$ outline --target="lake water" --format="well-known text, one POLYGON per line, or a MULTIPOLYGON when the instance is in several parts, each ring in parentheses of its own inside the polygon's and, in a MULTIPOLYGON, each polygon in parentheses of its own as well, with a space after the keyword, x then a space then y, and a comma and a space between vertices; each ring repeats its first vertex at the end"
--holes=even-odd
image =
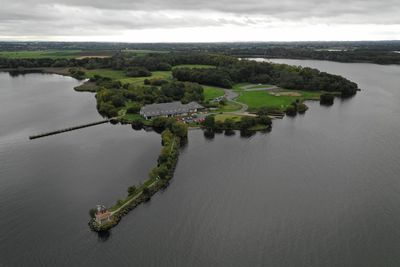
POLYGON ((155 195, 150 202, 140 206, 129 214, 106 237, 90 232, 87 226, 89 208, 99 203, 110 205, 131 185, 143 180, 155 162, 160 148, 160 138, 158 134, 134 131, 128 126, 102 125, 33 141, 26 140, 29 134, 100 119, 96 112, 94 95, 72 91, 78 82, 68 77, 34 74, 12 78, 4 73, 0 75, 0 123, 0 215, 0 266, 278 266, 400 266, 400 260, 400 133, 400 66, 384 66, 369 64, 350 64, 316 61, 276 60, 282 63, 309 66, 325 71, 342 75, 358 83, 362 90, 354 98, 343 100, 337 99, 332 107, 322 107, 316 102, 307 103, 310 108, 305 115, 274 121, 272 132, 249 137, 216 135, 213 140, 205 139, 201 131, 191 131, 188 145, 183 149, 172 184, 166 190, 155 195))

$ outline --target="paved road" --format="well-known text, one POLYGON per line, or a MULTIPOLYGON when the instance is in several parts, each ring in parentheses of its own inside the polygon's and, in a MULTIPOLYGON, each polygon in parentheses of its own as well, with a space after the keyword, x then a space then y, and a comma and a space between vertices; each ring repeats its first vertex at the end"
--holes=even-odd
POLYGON ((241 109, 237 111, 233 112, 225 112, 228 113, 245 113, 247 111, 248 107, 249 106, 243 103, 239 102, 238 103, 235 99, 240 95, 234 91, 230 89, 224 89, 225 93, 225 97, 226 97, 228 101, 231 101, 240 105, 241 107, 241 109))

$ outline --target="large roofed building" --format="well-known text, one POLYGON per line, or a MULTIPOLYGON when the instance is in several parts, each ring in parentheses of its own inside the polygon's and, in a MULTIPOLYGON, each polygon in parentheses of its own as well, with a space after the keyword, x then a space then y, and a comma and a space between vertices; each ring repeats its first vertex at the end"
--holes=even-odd
POLYGON ((147 119, 152 119, 150 118, 162 116, 167 117, 181 115, 185 115, 196 112, 204 107, 196 102, 191 102, 187 104, 182 104, 181 102, 177 101, 178 102, 163 103, 146 105, 142 107, 140 111, 140 115, 141 115, 147 119))

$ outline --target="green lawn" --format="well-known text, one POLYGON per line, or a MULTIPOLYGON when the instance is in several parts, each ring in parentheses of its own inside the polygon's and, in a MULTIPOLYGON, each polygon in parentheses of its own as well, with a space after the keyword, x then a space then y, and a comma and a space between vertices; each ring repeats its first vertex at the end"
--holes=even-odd
POLYGON ((228 114, 219 114, 215 115, 215 120, 218 121, 223 122, 227 119, 231 119, 235 121, 235 122, 239 122, 244 115, 228 114))
POLYGON ((243 107, 242 106, 234 102, 229 101, 226 105, 220 107, 222 108, 219 109, 215 111, 217 112, 231 112, 239 110, 243 107))
POLYGON ((113 79, 119 80, 120 79, 127 78, 124 72, 124 71, 108 69, 94 69, 92 70, 87 70, 85 71, 86 75, 88 78, 92 78, 94 75, 98 75, 103 77, 107 77, 113 79))
POLYGON ((233 90, 236 91, 240 91, 240 92, 245 90, 246 87, 246 89, 250 89, 267 88, 272 87, 272 85, 268 84, 261 84, 243 83, 238 83, 233 86, 233 90))
POLYGON ((93 70, 87 70, 85 75, 89 78, 94 77, 92 76, 97 75, 114 79, 122 82, 123 83, 129 83, 139 85, 143 85, 145 79, 159 78, 168 80, 172 79, 172 76, 171 71, 158 71, 152 72, 152 76, 148 77, 127 77, 124 72, 124 71, 108 69, 97 69, 93 70))
POLYGON ((210 86, 203 85, 205 101, 209 101, 220 96, 223 96, 224 94, 224 90, 222 88, 210 86))
POLYGON ((129 83, 137 85, 143 85, 145 79, 150 79, 157 78, 161 79, 170 80, 172 79, 172 76, 171 71, 154 71, 153 73, 152 71, 152 76, 148 77, 127 77, 124 75, 125 77, 117 79, 123 83, 129 83))
POLYGON ((141 115, 137 114, 132 114, 126 113, 126 114, 122 116, 122 118, 129 122, 131 122, 135 120, 144 120, 144 119, 141 115))
POLYGON ((192 64, 181 64, 183 65, 178 65, 173 67, 173 69, 176 68, 216 68, 216 67, 212 65, 208 65, 192 64))
MULTIPOLYGON (((242 92, 240 96, 236 100, 240 102, 244 103, 248 105, 250 110, 253 109, 263 107, 267 107, 276 109, 283 110, 289 105, 297 99, 306 100, 319 99, 320 92, 310 92, 296 91, 282 90, 279 92, 294 92, 301 94, 301 96, 277 96, 271 95, 269 91, 256 91, 242 92)), ((274 92, 278 92, 280 91, 276 91, 274 92)))

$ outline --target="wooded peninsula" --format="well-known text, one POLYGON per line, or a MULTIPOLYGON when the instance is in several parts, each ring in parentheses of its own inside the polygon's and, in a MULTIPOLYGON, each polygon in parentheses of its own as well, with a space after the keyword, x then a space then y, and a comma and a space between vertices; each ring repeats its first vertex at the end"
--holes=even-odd
POLYGON ((269 131, 272 126, 272 119, 304 113, 308 108, 304 101, 309 100, 316 100, 325 105, 331 105, 336 97, 352 97, 359 90, 357 84, 337 75, 327 74, 316 69, 243 59, 221 53, 189 52, 138 51, 118 51, 110 56, 92 56, 80 58, 60 56, 48 57, 0 57, 0 68, 16 75, 26 72, 35 72, 54 73, 71 76, 84 82, 75 90, 95 93, 98 111, 102 116, 124 124, 131 124, 136 131, 149 126, 162 135, 162 149, 155 167, 151 171, 147 180, 142 185, 133 185, 128 188, 128 196, 117 201, 115 205, 107 209, 103 207, 90 210, 91 219, 89 225, 93 231, 106 231, 113 227, 132 209, 141 203, 147 201, 159 190, 167 187, 177 164, 180 146, 187 142, 188 127, 203 128, 205 137, 212 137, 215 133, 224 132, 228 135, 239 129, 242 135, 250 135, 256 131, 269 131))

